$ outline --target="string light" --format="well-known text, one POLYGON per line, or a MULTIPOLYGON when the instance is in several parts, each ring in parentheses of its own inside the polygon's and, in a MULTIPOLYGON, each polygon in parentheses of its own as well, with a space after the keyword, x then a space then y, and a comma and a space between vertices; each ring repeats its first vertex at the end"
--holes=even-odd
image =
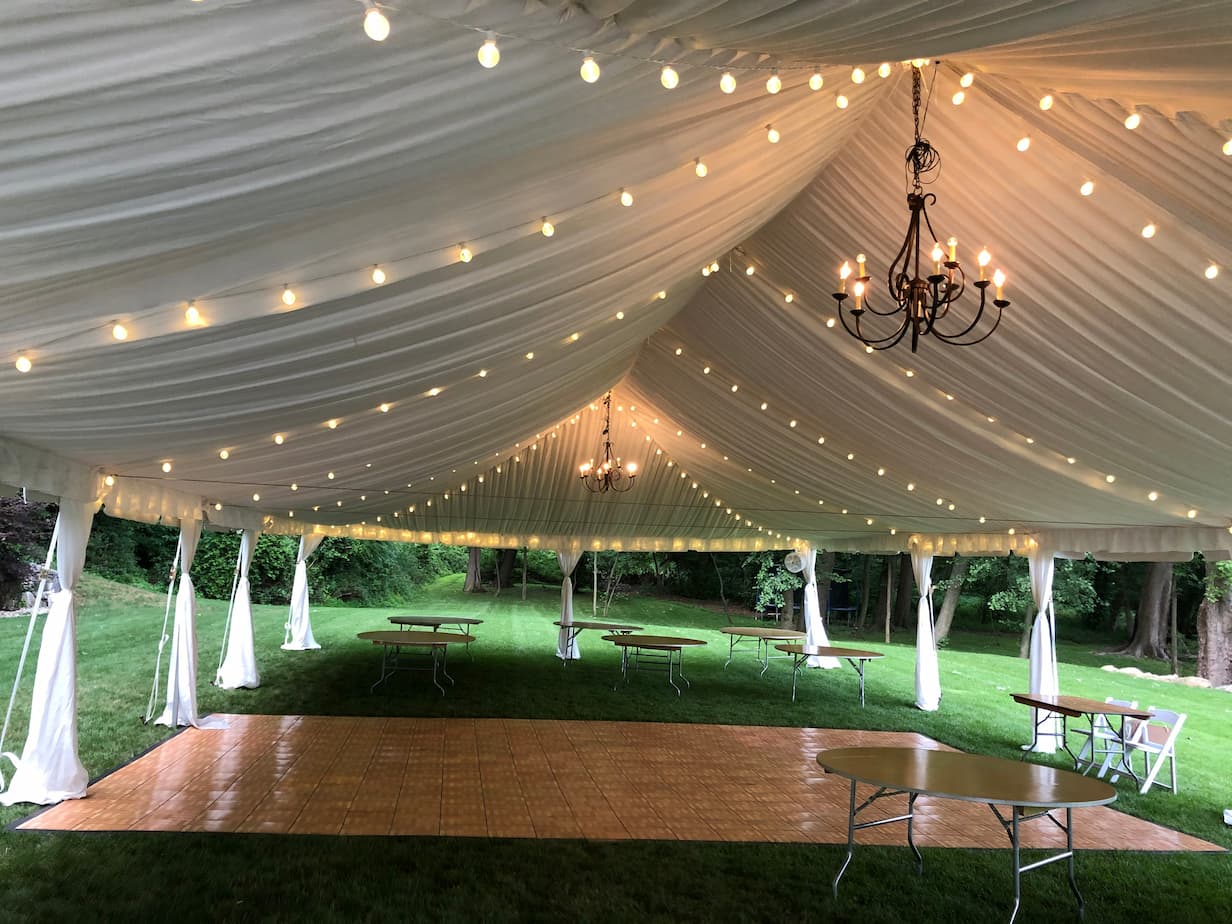
POLYGON ((815 92, 821 90, 824 85, 824 79, 818 67, 810 77, 808 83, 809 89, 815 92))
POLYGON ((544 237, 549 238, 553 236, 555 232, 555 226, 545 217, 543 217, 540 230, 544 237))
POLYGON ((755 267, 752 265, 748 265, 745 271, 747 276, 753 276, 755 273, 755 267))
POLYGON ((104 484, 108 487, 112 487, 116 484, 116 479, 114 475, 109 474, 104 477, 104 484))
POLYGON ((883 79, 888 78, 890 75, 892 70, 891 66, 888 62, 884 62, 879 65, 877 72, 879 77, 883 79))
POLYGON ((794 300, 794 294, 789 292, 784 294, 784 299, 785 303, 791 304, 794 300))
POLYGON ((667 90, 675 89, 679 83, 679 73, 670 65, 664 65, 660 74, 660 81, 662 86, 667 90))
POLYGON ((172 464, 170 461, 166 461, 161 464, 161 469, 163 473, 170 473, 172 470, 172 464))
POLYGON ((432 397, 436 397, 441 393, 442 389, 439 387, 432 387, 426 392, 427 396, 432 397))
POLYGON ((371 272, 370 277, 373 283, 380 286, 386 282, 387 276, 383 269, 378 265, 374 265, 371 272))
POLYGON ((281 299, 285 306, 290 306, 294 305, 297 299, 296 293, 286 284, 284 284, 281 296, 281 299))
POLYGON ((272 436, 273 442, 277 445, 283 445, 285 441, 285 436, 281 433, 277 433, 272 436))
POLYGON ((32 361, 28 356, 23 354, 18 356, 15 363, 15 367, 19 373, 28 373, 32 368, 32 361))
POLYGON ((1198 511, 1195 509, 1189 509, 1186 514, 1187 518, 1192 519, 1196 518, 1198 511))
POLYGON ((1080 186, 1080 194, 1085 197, 1089 197, 1093 193, 1095 186, 1094 181, 1087 180, 1080 186))
POLYGON ((779 93, 782 88, 782 82, 777 70, 775 67, 767 80, 765 86, 768 93, 773 95, 779 93))
MULTIPOLYGON (((724 72, 720 79, 719 85, 722 92, 726 94, 731 94, 735 91, 737 84, 736 80, 730 72, 724 72)), ((1232 141, 1230 141, 1228 146, 1232 146, 1232 141)))
POLYGON ((625 207, 629 207, 633 205, 634 199, 632 193, 625 189, 621 189, 619 199, 621 205, 625 207))
POLYGON ((486 39, 477 52, 477 60, 484 68, 489 69, 496 67, 501 58, 500 52, 494 33, 488 33, 486 39))
POLYGON ((1054 97, 1050 94, 1045 94, 1039 101, 1039 108, 1043 111, 1048 111, 1053 107, 1054 101, 1054 97))
POLYGON ((777 144, 781 138, 780 132, 771 125, 767 125, 767 140, 772 144, 777 144))
POLYGON ((252 500, 255 502, 259 502, 260 500, 260 494, 255 492, 252 496, 252 500))
POLYGON ((1141 116, 1136 111, 1128 115, 1124 121, 1125 128, 1132 131, 1137 129, 1141 123, 1141 116))
POLYGON ((850 78, 852 83, 857 85, 862 84, 865 80, 866 75, 863 69, 859 67, 855 67, 851 72, 850 78))
POLYGON ((585 56, 579 71, 581 78, 586 82, 591 84, 595 83, 599 79, 601 71, 599 66, 591 55, 585 56))
POLYGON ((1211 262, 1204 271, 1204 275, 1206 279, 1211 280, 1215 279, 1219 273, 1219 268, 1217 264, 1211 262))
POLYGON ((695 173, 697 177, 702 178, 706 177, 708 173, 708 169, 705 163, 698 157, 695 161, 695 173))
POLYGON ((837 108, 842 109, 848 108, 849 102, 848 98, 844 95, 840 94, 835 96, 835 101, 837 108))
POLYGON ((190 300, 187 304, 184 314, 186 322, 191 325, 199 325, 202 320, 200 313, 195 304, 195 302, 190 300))
POLYGON ((1142 228, 1141 234, 1144 239, 1150 239, 1155 236, 1157 229, 1155 223, 1149 223, 1142 228))
POLYGON ((1106 483, 1111 484, 1116 482, 1116 476, 1112 474, 1107 474, 1105 478, 1106 483))
POLYGON ((336 430, 339 424, 338 419, 331 419, 327 421, 327 427, 332 430, 336 430))
POLYGON ((224 461, 228 460, 230 455, 229 450, 225 449, 220 450, 218 454, 220 459, 224 461))
POLYGON ((1153 502, 1157 501, 1159 497, 1159 493, 1155 491, 1152 491, 1147 494, 1149 500, 1153 502))
POLYGON ((660 290, 657 294, 657 298, 661 300, 665 300, 667 298, 667 294, 666 290, 660 290))
POLYGON ((528 351, 525 355, 526 360, 533 360, 536 354, 532 351, 528 351))
POLYGON ((952 99, 953 105, 957 106, 961 105, 965 100, 965 94, 961 89, 953 94, 952 99))
POLYGON ((1019 152, 1025 152, 1030 148, 1031 140, 1029 136, 1022 136, 1017 142, 1016 147, 1019 152))
POLYGON ((458 246, 458 258, 460 262, 469 263, 473 258, 473 251, 465 244, 461 242, 458 246))
POLYGON ((123 341, 127 339, 129 334, 128 329, 122 324, 117 322, 113 324, 111 332, 114 340, 119 341, 123 341))
POLYGON ((375 42, 382 42, 388 38, 391 30, 390 24, 388 19, 379 8, 369 2, 364 14, 363 29, 366 35, 375 42))
POLYGON ((387 403, 383 403, 379 405, 379 411, 382 413, 388 413, 391 408, 391 405, 387 403))
POLYGON ((962 74, 959 83, 962 88, 970 88, 974 82, 974 75, 969 72, 962 74))
POLYGON ((1222 147, 1222 151, 1225 156, 1232 156, 1232 138, 1224 142, 1222 147))

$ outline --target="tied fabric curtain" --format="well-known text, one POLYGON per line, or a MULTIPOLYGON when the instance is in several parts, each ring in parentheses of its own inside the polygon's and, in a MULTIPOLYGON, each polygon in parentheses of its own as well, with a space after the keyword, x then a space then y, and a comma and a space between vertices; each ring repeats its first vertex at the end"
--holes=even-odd
MULTIPOLYGON (((810 543, 806 543, 797 550, 804 563, 802 574, 805 580, 804 596, 805 644, 812 646, 830 646, 822 616, 816 579, 816 547, 810 543)), ((840 666, 838 659, 831 657, 810 656, 807 660, 808 667, 823 668, 836 668, 840 666)))
MULTIPOLYGON (((1053 604, 1053 581, 1055 570, 1054 551, 1037 548, 1030 549, 1028 560, 1032 593, 1037 612, 1030 637, 1029 691, 1034 694, 1059 695, 1059 683, 1055 639, 1055 612, 1053 604)), ((1049 714, 1033 736, 1035 752, 1054 753, 1061 733, 1060 718, 1055 714, 1049 714)), ((1032 710, 1032 723, 1042 720, 1037 710, 1032 710)))
POLYGON ((180 579, 176 594, 172 646, 167 668, 167 702, 164 710, 154 723, 174 727, 185 725, 198 725, 196 693, 197 653, 195 591, 190 574, 203 526, 202 519, 194 517, 181 520, 180 551, 180 579))
POLYGON ((239 574, 234 597, 226 656, 216 678, 217 686, 226 689, 248 688, 254 689, 260 686, 260 676, 256 665, 249 581, 249 572, 260 533, 254 529, 245 529, 242 533, 238 557, 239 574))
POLYGON ((294 576, 288 623, 286 625, 286 640, 281 647, 285 650, 302 650, 317 649, 321 647, 315 640, 311 627, 309 607, 309 590, 306 567, 306 561, 319 546, 324 537, 318 534, 303 534, 301 537, 294 576))
POLYGON ((920 596, 917 618, 917 644, 915 674, 916 706, 925 711, 938 711, 941 698, 938 661, 934 633, 931 572, 933 555, 915 551, 911 555, 912 566, 920 596))
POLYGON ((28 734, 10 786, 0 797, 0 803, 11 805, 21 802, 47 804, 85 796, 89 776, 78 757, 74 588, 82 572, 87 544, 98 503, 62 497, 60 503, 56 552, 56 564, 61 590, 50 594, 51 605, 45 620, 33 688, 28 734))
POLYGON ((557 559, 563 575, 561 599, 561 627, 558 633, 557 657, 563 660, 572 660, 581 658, 576 639, 570 640, 571 631, 567 627, 573 624, 573 587, 571 576, 582 554, 580 550, 574 551, 556 551, 557 559))

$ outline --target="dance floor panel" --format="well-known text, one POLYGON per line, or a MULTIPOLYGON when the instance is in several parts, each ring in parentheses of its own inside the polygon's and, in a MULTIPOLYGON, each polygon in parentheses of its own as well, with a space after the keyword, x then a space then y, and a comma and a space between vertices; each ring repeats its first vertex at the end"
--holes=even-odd
MULTIPOLYGON (((89 786, 87 798, 55 805, 18 825, 19 830, 249 832, 289 834, 397 835, 829 843, 846 843, 848 782, 824 775, 814 758, 826 748, 860 746, 945 747, 919 734, 783 727, 539 720, 225 715, 225 730, 188 729, 89 786)), ((1075 842, 1080 849, 1221 850, 1219 846, 1107 808, 1076 809, 1075 842)), ((985 805, 920 797, 916 807, 916 842, 931 847, 1006 847, 1006 836, 985 805)), ((1050 825, 1023 828, 1024 846, 1061 846, 1064 834, 1050 825)), ((886 825, 857 833, 860 843, 905 844, 902 825, 886 825)), ((873 807, 887 816, 902 810, 893 798, 873 807)))

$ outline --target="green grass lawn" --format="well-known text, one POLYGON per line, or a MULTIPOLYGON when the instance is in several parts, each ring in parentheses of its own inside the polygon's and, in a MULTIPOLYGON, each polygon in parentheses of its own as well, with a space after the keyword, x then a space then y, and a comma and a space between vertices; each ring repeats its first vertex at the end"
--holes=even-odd
MULTIPOLYGON (((0 920, 124 919, 293 920, 668 920, 801 921, 1004 920, 1009 913, 1009 851, 925 849, 925 876, 916 878, 905 847, 859 849, 836 901, 828 885, 841 860, 841 848, 789 845, 171 834, 46 835, 0 832, 0 920)), ((727 648, 722 614, 645 597, 615 603, 608 617, 710 640, 706 648, 685 653, 685 669, 694 686, 677 699, 660 674, 643 674, 615 693, 619 655, 594 632, 581 634, 582 660, 565 668, 553 656, 559 589, 534 587, 527 602, 517 594, 462 596, 459 578, 446 578, 424 591, 413 606, 397 610, 313 607, 313 628, 323 651, 282 652, 285 607, 256 607, 257 651, 264 685, 257 691, 221 691, 209 686, 218 658, 225 603, 201 601, 199 625, 201 711, 314 714, 485 716, 694 722, 912 730, 969 751, 1016 757, 1030 732, 1028 713, 1008 696, 1027 687, 1027 664, 1016 657, 1017 638, 958 634, 941 656, 942 710, 929 715, 913 708, 913 636, 886 646, 879 635, 836 632, 836 640, 884 650, 888 657, 868 667, 868 708, 859 709, 856 676, 849 668, 803 675, 798 703, 790 703, 790 666, 776 662, 764 679, 747 653, 723 671, 727 648), (450 663, 457 683, 443 699, 422 675, 399 674, 372 695, 380 654, 354 634, 379 627, 395 612, 460 613, 482 617, 472 663, 455 653, 450 663)), ((159 741, 168 731, 142 724, 163 613, 161 596, 87 578, 79 611, 79 724, 82 758, 93 778, 159 741)), ((1137 795, 1126 780, 1119 785, 1118 808, 1232 848, 1221 810, 1232 805, 1231 695, 1102 672, 1101 663, 1127 664, 1063 642, 1059 650, 1063 691, 1101 699, 1108 694, 1189 713, 1180 745, 1180 794, 1137 795)), ((1077 874, 1088 903, 1088 920, 1232 921, 1232 868, 1227 855, 1139 854, 1127 851, 1082 853, 1077 874)), ((1059 865, 1023 876, 1023 920, 1076 920, 1059 865)), ((9 690, 26 620, 0 620, 0 690, 9 690)), ((7 748, 20 751, 34 661, 32 656, 7 748)), ((5 825, 29 813, 20 807, 0 810, 5 825)), ((589 599, 578 595, 577 619, 589 616, 589 599)))

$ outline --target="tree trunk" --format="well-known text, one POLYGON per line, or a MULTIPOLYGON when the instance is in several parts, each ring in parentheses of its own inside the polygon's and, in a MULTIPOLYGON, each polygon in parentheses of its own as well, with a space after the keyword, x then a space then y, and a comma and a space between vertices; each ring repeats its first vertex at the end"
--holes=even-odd
POLYGON ((881 556, 883 566, 878 585, 878 589, 874 607, 874 618, 885 623, 887 640, 889 640, 889 625, 892 606, 893 589, 895 585, 895 579, 894 574, 897 558, 893 556, 881 556))
POLYGON ((785 618, 787 626, 794 629, 799 628, 796 623, 794 612, 794 608, 795 590, 790 588, 783 591, 783 614, 780 618, 780 622, 785 618))
POLYGON ((1170 595, 1172 564, 1168 562, 1150 562, 1140 599, 1132 637, 1127 645, 1117 651, 1117 653, 1138 657, 1167 660, 1168 654, 1166 645, 1167 623, 1167 605, 1170 595))
POLYGON ((731 619, 728 609, 728 602, 725 593, 724 583, 722 574, 718 566, 717 561, 713 552, 710 552, 710 558, 718 579, 720 596, 723 606, 724 616, 730 625, 731 619))
POLYGON ((948 637, 949 633, 961 594, 962 587, 970 564, 970 558, 956 556, 948 580, 949 582, 935 626, 935 638, 939 641, 948 637))
POLYGON ((665 578, 663 569, 660 568, 660 564, 658 558, 658 553, 652 551, 652 563, 655 573, 655 584, 657 592, 662 593, 664 589, 665 578))
POLYGON ((528 547, 522 548, 522 577, 521 596, 523 601, 526 600, 527 590, 528 555, 528 547))
POLYGON ((480 565, 482 549, 472 546, 468 551, 468 561, 466 577, 464 585, 464 592, 471 593, 480 593, 484 592, 480 570, 480 565))
POLYGON ((512 582, 512 573, 516 564, 517 554, 517 549, 504 549, 499 552, 497 568, 498 586, 505 587, 511 586, 512 582))
POLYGON ((872 556, 865 554, 863 558, 862 574, 860 588, 860 602, 857 623, 858 629, 863 630, 867 617, 872 588, 870 587, 872 556))
POLYGON ((835 552, 827 551, 822 554, 817 572, 817 588, 820 612, 824 624, 827 620, 829 607, 828 600, 835 557, 835 552))
POLYGON ((1197 619, 1198 645, 1197 676, 1206 678, 1215 686, 1224 686, 1232 683, 1232 582, 1219 571, 1218 564, 1208 560, 1206 564, 1208 594, 1201 603, 1197 619), (1218 593, 1216 600, 1209 599, 1218 593))
POLYGON ((1024 605, 1023 628, 1020 638, 1020 646, 1019 657, 1025 659, 1029 658, 1031 632, 1036 609, 1033 600, 1028 602, 1024 605))
POLYGON ((898 585, 894 603, 894 625, 903 628, 911 626, 913 574, 912 567, 908 553, 899 552, 899 564, 898 585))

